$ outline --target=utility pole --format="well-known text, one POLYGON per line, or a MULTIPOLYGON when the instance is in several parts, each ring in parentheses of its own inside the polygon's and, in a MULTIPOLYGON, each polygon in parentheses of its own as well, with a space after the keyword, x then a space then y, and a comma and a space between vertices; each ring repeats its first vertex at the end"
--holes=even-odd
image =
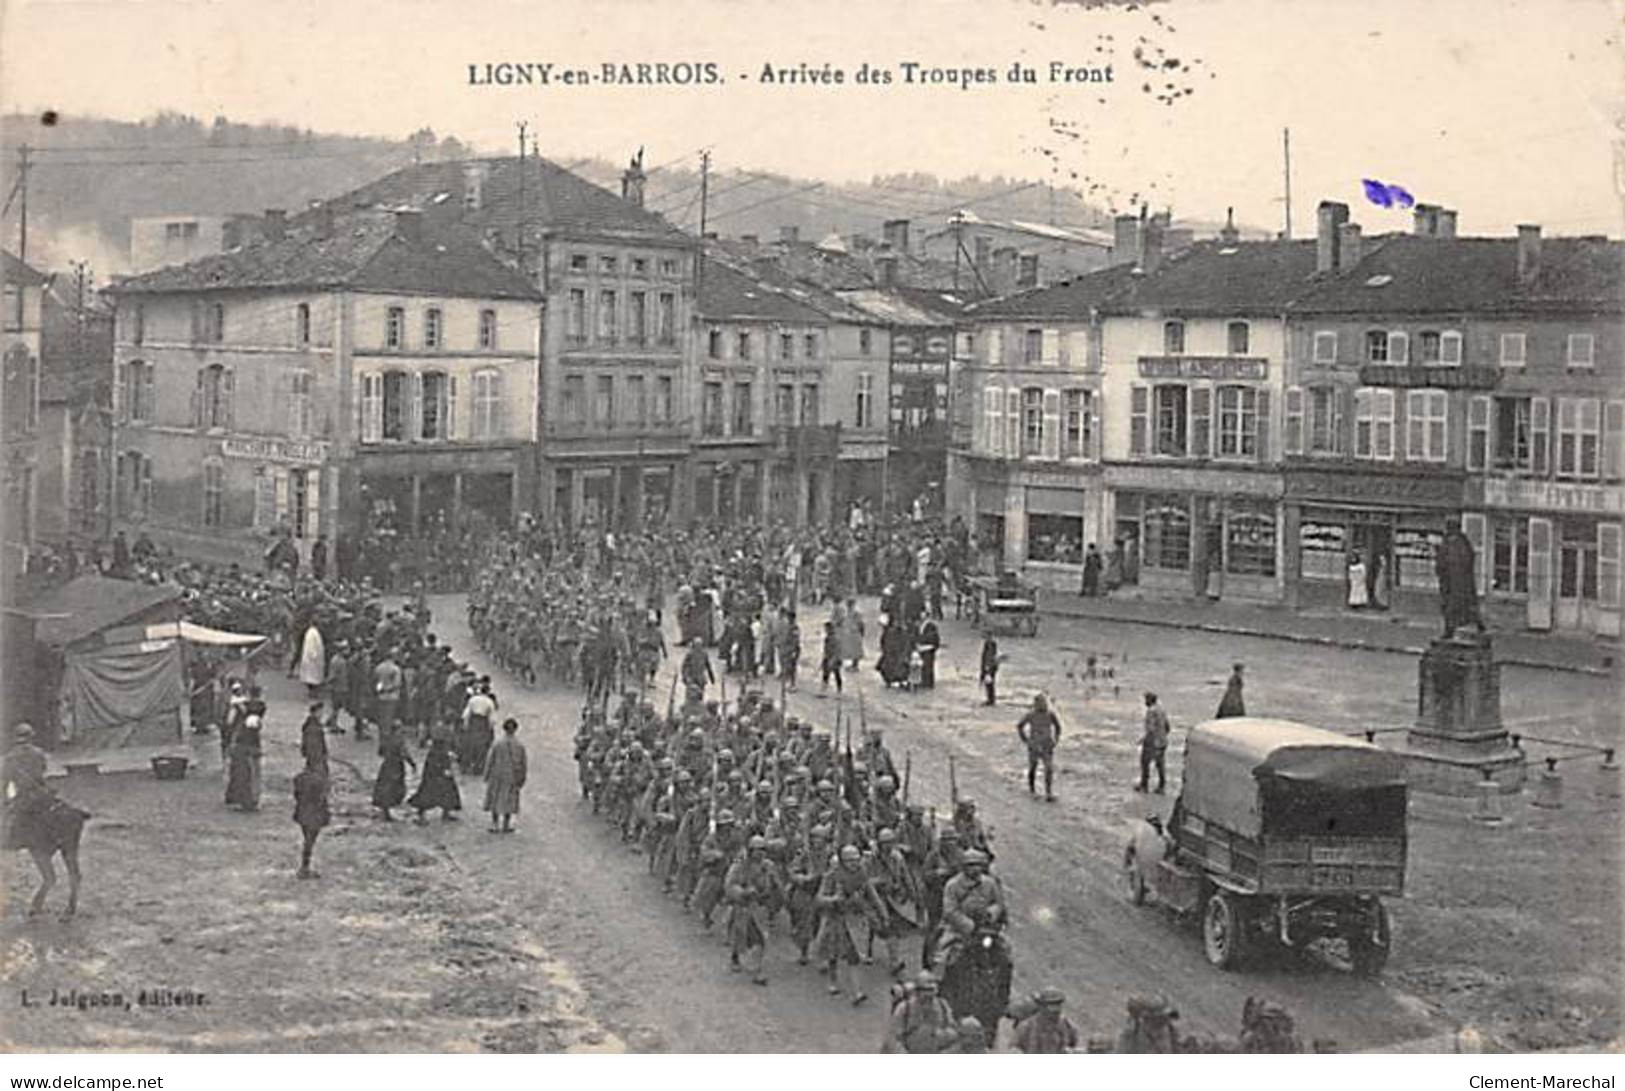
POLYGON ((28 177, 30 169, 29 155, 30 151, 28 145, 22 144, 19 149, 20 228, 19 249, 19 260, 26 262, 27 258, 28 226, 28 177))
POLYGON ((963 217, 957 210, 951 220, 954 230, 955 245, 954 260, 954 277, 953 284, 956 294, 960 287, 960 256, 963 249, 962 233, 963 225, 963 217))
POLYGON ((1290 240, 1292 236, 1291 185, 1290 128, 1283 128, 1284 178, 1285 188, 1284 192, 1285 226, 1284 238, 1290 240))
POLYGON ((708 178, 710 158, 710 150, 703 150, 701 155, 700 206, 699 233, 703 242, 706 234, 708 208, 708 178))

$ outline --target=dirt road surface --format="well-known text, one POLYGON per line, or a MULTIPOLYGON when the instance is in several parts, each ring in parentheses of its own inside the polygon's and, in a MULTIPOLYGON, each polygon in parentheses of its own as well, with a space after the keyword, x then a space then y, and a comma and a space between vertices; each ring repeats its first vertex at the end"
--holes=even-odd
MULTIPOLYGON (((580 802, 571 752, 580 698, 557 686, 528 689, 498 673, 472 645, 458 597, 435 599, 436 632, 497 680, 503 713, 519 716, 532 765, 516 835, 486 833, 478 780, 465 777, 463 822, 383 823, 371 817, 367 794, 377 761, 372 744, 335 737, 336 822, 318 848, 319 881, 296 882, 297 840, 288 791, 303 708, 292 685, 273 678, 265 800, 255 815, 225 811, 217 770, 172 785, 123 776, 68 784, 62 792, 97 813, 86 834, 84 914, 72 923, 20 920, 33 875, 22 856, 8 863, 3 944, 4 1041, 13 1048, 404 1050, 872 1051, 884 1031, 884 974, 868 967, 870 1003, 859 1009, 827 995, 815 970, 795 966, 787 938, 770 940, 766 989, 728 971, 725 947, 660 893, 645 864, 580 802), (52 1008, 50 990, 123 993, 130 1007, 52 1008), (142 1007, 141 988, 204 991, 204 1007, 142 1007)), ((1235 1034, 1247 995, 1270 997, 1295 1014, 1300 1035, 1348 1049, 1398 1049, 1470 1028, 1495 1048, 1590 1047, 1618 1039, 1620 977, 1618 780, 1575 762, 1562 810, 1537 811, 1514 799, 1502 829, 1473 824, 1466 803, 1420 797, 1414 802, 1408 896, 1393 903, 1397 950, 1380 981, 1362 981, 1316 957, 1286 959, 1227 975, 1206 964, 1196 932, 1160 910, 1129 906, 1117 873, 1125 835, 1148 810, 1165 814, 1178 783, 1179 727, 1211 714, 1232 659, 1248 661, 1248 710, 1346 727, 1403 724, 1414 702, 1415 659, 1100 623, 1049 623, 1038 640, 1009 640, 999 707, 982 708, 973 682, 979 641, 966 625, 946 623, 937 691, 884 693, 869 663, 862 668, 863 712, 900 761, 912 755, 911 798, 948 810, 947 756, 994 831, 998 870, 1011 897, 1017 993, 1056 983, 1085 1034, 1115 1033, 1129 995, 1163 992, 1178 1006, 1186 1031, 1235 1034), (1029 798, 1014 724, 1032 691, 1052 693, 1064 722, 1056 805, 1029 798), (1168 797, 1132 793, 1142 688, 1157 688, 1176 723, 1168 797), (1102 677, 1083 679, 1089 654, 1102 677)), ((1543 721, 1545 733, 1578 739, 1608 736, 1605 682, 1508 670, 1506 718, 1543 721)), ((789 710, 830 728, 838 702, 805 675, 789 710)), ((803 633, 818 633, 821 614, 802 617, 803 633)), ((842 713, 858 713, 850 682, 842 713)))

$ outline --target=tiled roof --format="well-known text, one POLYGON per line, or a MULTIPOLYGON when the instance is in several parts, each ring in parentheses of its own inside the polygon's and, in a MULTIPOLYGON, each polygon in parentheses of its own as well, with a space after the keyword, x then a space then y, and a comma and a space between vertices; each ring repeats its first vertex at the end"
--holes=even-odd
POLYGON ((861 289, 839 293, 841 297, 876 319, 891 325, 918 326, 939 326, 951 324, 954 320, 953 315, 927 309, 917 304, 900 289, 878 289, 861 289))
POLYGON ((331 232, 319 228, 314 220, 305 220, 277 240, 259 240, 221 254, 127 278, 109 289, 116 294, 283 288, 350 288, 358 290, 418 292, 476 298, 539 298, 539 293, 521 274, 498 261, 465 229, 436 230, 425 223, 415 240, 399 233, 393 213, 360 212, 336 217, 331 232))
POLYGON ((36 286, 46 283, 49 277, 26 263, 7 250, 0 250, 0 280, 9 285, 36 286))
POLYGON ((800 324, 824 324, 829 316, 808 301, 797 298, 784 283, 772 283, 751 271, 708 255, 702 259, 697 312, 701 320, 744 319, 800 324))
POLYGON ((689 238, 660 216, 642 208, 542 157, 526 157, 522 172, 517 157, 429 163, 401 169, 326 203, 333 209, 346 210, 380 207, 411 207, 423 210, 427 222, 437 225, 459 224, 473 229, 480 239, 490 230, 500 230, 506 238, 514 237, 520 218, 520 185, 523 178, 524 214, 528 239, 541 232, 555 231, 621 235, 668 242, 685 242, 689 238), (464 207, 465 180, 470 170, 483 172, 478 209, 464 207))
POLYGON ((1116 312, 1155 309, 1187 314, 1280 314, 1309 289, 1316 263, 1316 241, 1309 239, 1226 243, 1216 240, 1199 242, 1166 258, 1154 272, 1136 278, 1130 271, 1128 287, 1106 303, 1108 310, 1116 312))
POLYGON ((966 310, 966 316, 973 319, 1024 318, 1061 318, 1086 321, 1092 312, 1125 291, 1135 281, 1131 265, 1118 265, 1079 276, 1057 284, 1036 288, 973 303, 966 310))
POLYGON ((1393 313, 1574 311, 1618 313, 1625 288, 1625 243, 1594 237, 1556 237, 1541 239, 1539 272, 1531 284, 1522 285, 1517 276, 1517 238, 1447 238, 1395 235, 1366 240, 1366 255, 1354 268, 1338 276, 1321 278, 1297 300, 1294 310, 1315 313, 1389 312, 1393 313))

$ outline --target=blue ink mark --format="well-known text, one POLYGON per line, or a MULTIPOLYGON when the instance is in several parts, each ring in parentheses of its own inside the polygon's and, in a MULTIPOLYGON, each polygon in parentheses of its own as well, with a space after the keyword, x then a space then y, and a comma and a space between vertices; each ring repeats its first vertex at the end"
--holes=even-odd
POLYGON ((1385 208, 1392 207, 1393 199, 1387 186, 1379 181, 1371 179, 1362 179, 1365 195, 1372 203, 1385 208))
POLYGON ((1386 184, 1377 180, 1368 178, 1361 180, 1367 199, 1380 207, 1387 208, 1397 207, 1406 209, 1414 207, 1416 203, 1415 198, 1403 186, 1386 184))

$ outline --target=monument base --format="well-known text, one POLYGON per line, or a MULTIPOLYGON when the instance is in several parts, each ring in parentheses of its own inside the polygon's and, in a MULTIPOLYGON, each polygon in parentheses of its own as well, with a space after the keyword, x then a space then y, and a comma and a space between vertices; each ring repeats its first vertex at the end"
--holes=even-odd
POLYGON ((1462 740, 1412 729, 1407 735, 1405 743, 1395 750, 1406 760, 1408 781, 1412 790, 1452 796, 1469 796, 1481 791, 1477 786, 1487 780, 1492 781, 1503 795, 1522 791, 1527 775, 1527 759, 1523 751, 1512 746, 1505 732, 1482 740, 1484 744, 1467 750, 1462 740))
POLYGON ((1411 786, 1417 790, 1449 795, 1470 795, 1482 790, 1477 786, 1489 779, 1505 794, 1520 791, 1526 779, 1526 755, 1512 744, 1500 721, 1499 672, 1487 635, 1459 633, 1432 641, 1419 664, 1418 719, 1399 751, 1406 758, 1411 786))

